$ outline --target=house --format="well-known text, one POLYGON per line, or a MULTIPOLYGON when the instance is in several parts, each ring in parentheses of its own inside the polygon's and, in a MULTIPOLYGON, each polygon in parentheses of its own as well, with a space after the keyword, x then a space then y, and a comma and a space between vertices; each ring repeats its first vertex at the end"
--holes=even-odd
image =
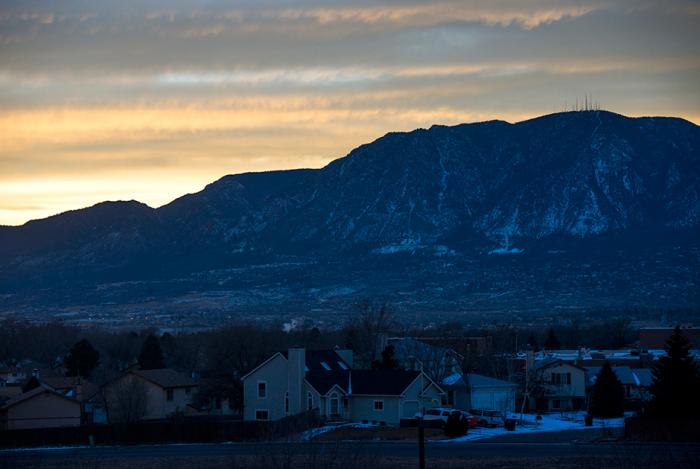
POLYGON ((17 396, 5 403, 0 409, 0 428, 6 430, 77 426, 81 425, 81 403, 72 397, 68 397, 44 384, 17 396))
POLYGON ((4 386, 19 386, 28 379, 29 375, 25 367, 20 364, 12 363, 0 363, 0 383, 4 386))
POLYGON ((195 391, 198 385, 189 374, 176 371, 168 368, 148 370, 142 370, 133 368, 126 371, 116 378, 103 385, 98 392, 89 398, 89 403, 97 412, 101 407, 106 413, 109 422, 130 422, 141 420, 163 419, 178 413, 184 413, 191 402, 195 391))
MULTIPOLYGON (((651 368, 632 368, 628 366, 612 366, 613 370, 625 389, 625 398, 628 403, 647 401, 650 397, 649 389, 653 378, 651 368)), ((586 371, 586 385, 589 390, 595 383, 596 379, 601 367, 585 367, 586 371)))
POLYGON ((436 382, 441 381, 446 376, 451 375, 460 371, 463 357, 451 348, 429 343, 423 340, 410 337, 404 337, 402 338, 389 338, 386 344, 394 347, 394 359, 397 360, 401 368, 417 371, 421 369, 436 382))
POLYGON ((467 411, 474 409, 483 409, 496 410, 504 412, 515 412, 516 392, 518 388, 517 384, 474 373, 463 374, 455 373, 442 380, 442 387, 446 393, 446 404, 454 408, 467 411))
POLYGON ((579 410, 585 407, 586 389, 586 370, 581 367, 557 358, 548 358, 534 364, 534 368, 531 372, 536 386, 530 396, 530 408, 540 411, 554 411, 579 410))
POLYGON ((356 370, 352 368, 352 352, 347 350, 306 350, 302 348, 291 348, 286 352, 278 352, 243 377, 244 399, 244 420, 276 420, 306 411, 316 410, 322 418, 372 422, 394 425, 399 423, 402 418, 412 418, 421 407, 440 405, 443 390, 422 372, 410 370, 356 370))

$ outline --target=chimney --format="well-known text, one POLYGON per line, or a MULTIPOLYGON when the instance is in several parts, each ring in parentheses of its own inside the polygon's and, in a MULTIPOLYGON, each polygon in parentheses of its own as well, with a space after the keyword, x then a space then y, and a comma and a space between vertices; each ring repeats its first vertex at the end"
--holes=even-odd
POLYGON ((305 349, 302 347, 293 347, 288 350, 288 382, 289 404, 289 414, 292 415, 302 412, 304 408, 303 403, 303 389, 306 365, 305 358, 305 349))

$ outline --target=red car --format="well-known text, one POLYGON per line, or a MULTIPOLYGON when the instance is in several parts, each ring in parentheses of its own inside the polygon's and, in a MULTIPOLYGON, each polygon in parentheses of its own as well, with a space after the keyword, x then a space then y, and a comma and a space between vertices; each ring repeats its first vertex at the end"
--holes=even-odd
POLYGON ((462 413, 464 418, 467 420, 469 428, 476 428, 479 424, 479 419, 478 417, 471 414, 469 412, 463 411, 462 413))

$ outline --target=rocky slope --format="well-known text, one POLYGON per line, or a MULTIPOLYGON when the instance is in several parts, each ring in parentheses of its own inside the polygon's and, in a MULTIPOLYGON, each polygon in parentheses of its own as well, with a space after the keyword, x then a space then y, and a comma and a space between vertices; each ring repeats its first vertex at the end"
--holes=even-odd
MULTIPOLYGON (((495 121, 449 127, 435 126, 406 133, 391 133, 318 170, 284 171, 226 176, 198 193, 185 196, 155 210, 137 202, 110 202, 13 227, 0 227, 0 291, 13 293, 39 285, 50 288, 102 281, 173 278, 200 272, 273 262, 291 256, 331 263, 342 272, 342 264, 367 258, 366 265, 380 258, 391 274, 415 263, 429 280, 433 274, 422 256, 458 255, 467 260, 507 254, 533 263, 530 253, 549 250, 575 252, 595 245, 596 253, 612 241, 636 255, 644 248, 673 239, 680 248, 694 243, 700 227, 700 127, 677 118, 629 118, 608 112, 591 111, 554 114, 514 124, 495 121)), ((682 260, 693 276, 696 258, 682 260)))

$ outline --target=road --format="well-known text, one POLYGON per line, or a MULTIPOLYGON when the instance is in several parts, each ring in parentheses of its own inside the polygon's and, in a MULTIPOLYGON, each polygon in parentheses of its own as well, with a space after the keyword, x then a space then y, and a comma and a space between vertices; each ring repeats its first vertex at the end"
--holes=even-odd
MULTIPOLYGON (((318 455, 338 450, 341 454, 363 454, 382 457, 417 457, 417 444, 413 442, 343 442, 338 446, 334 443, 300 443, 272 442, 266 443, 179 444, 161 445, 74 447, 43 449, 0 450, 0 461, 21 467, 22 462, 41 461, 62 461, 118 459, 123 460, 153 458, 186 458, 232 456, 255 456, 275 454, 285 454, 300 455, 314 453, 318 455)), ((494 457, 509 458, 617 457, 633 454, 638 455, 644 453, 692 456, 696 460, 700 460, 700 445, 670 445, 626 443, 622 444, 588 443, 526 443, 475 441, 477 442, 449 443, 429 442, 425 445, 427 458, 463 458, 486 459, 494 457)))

